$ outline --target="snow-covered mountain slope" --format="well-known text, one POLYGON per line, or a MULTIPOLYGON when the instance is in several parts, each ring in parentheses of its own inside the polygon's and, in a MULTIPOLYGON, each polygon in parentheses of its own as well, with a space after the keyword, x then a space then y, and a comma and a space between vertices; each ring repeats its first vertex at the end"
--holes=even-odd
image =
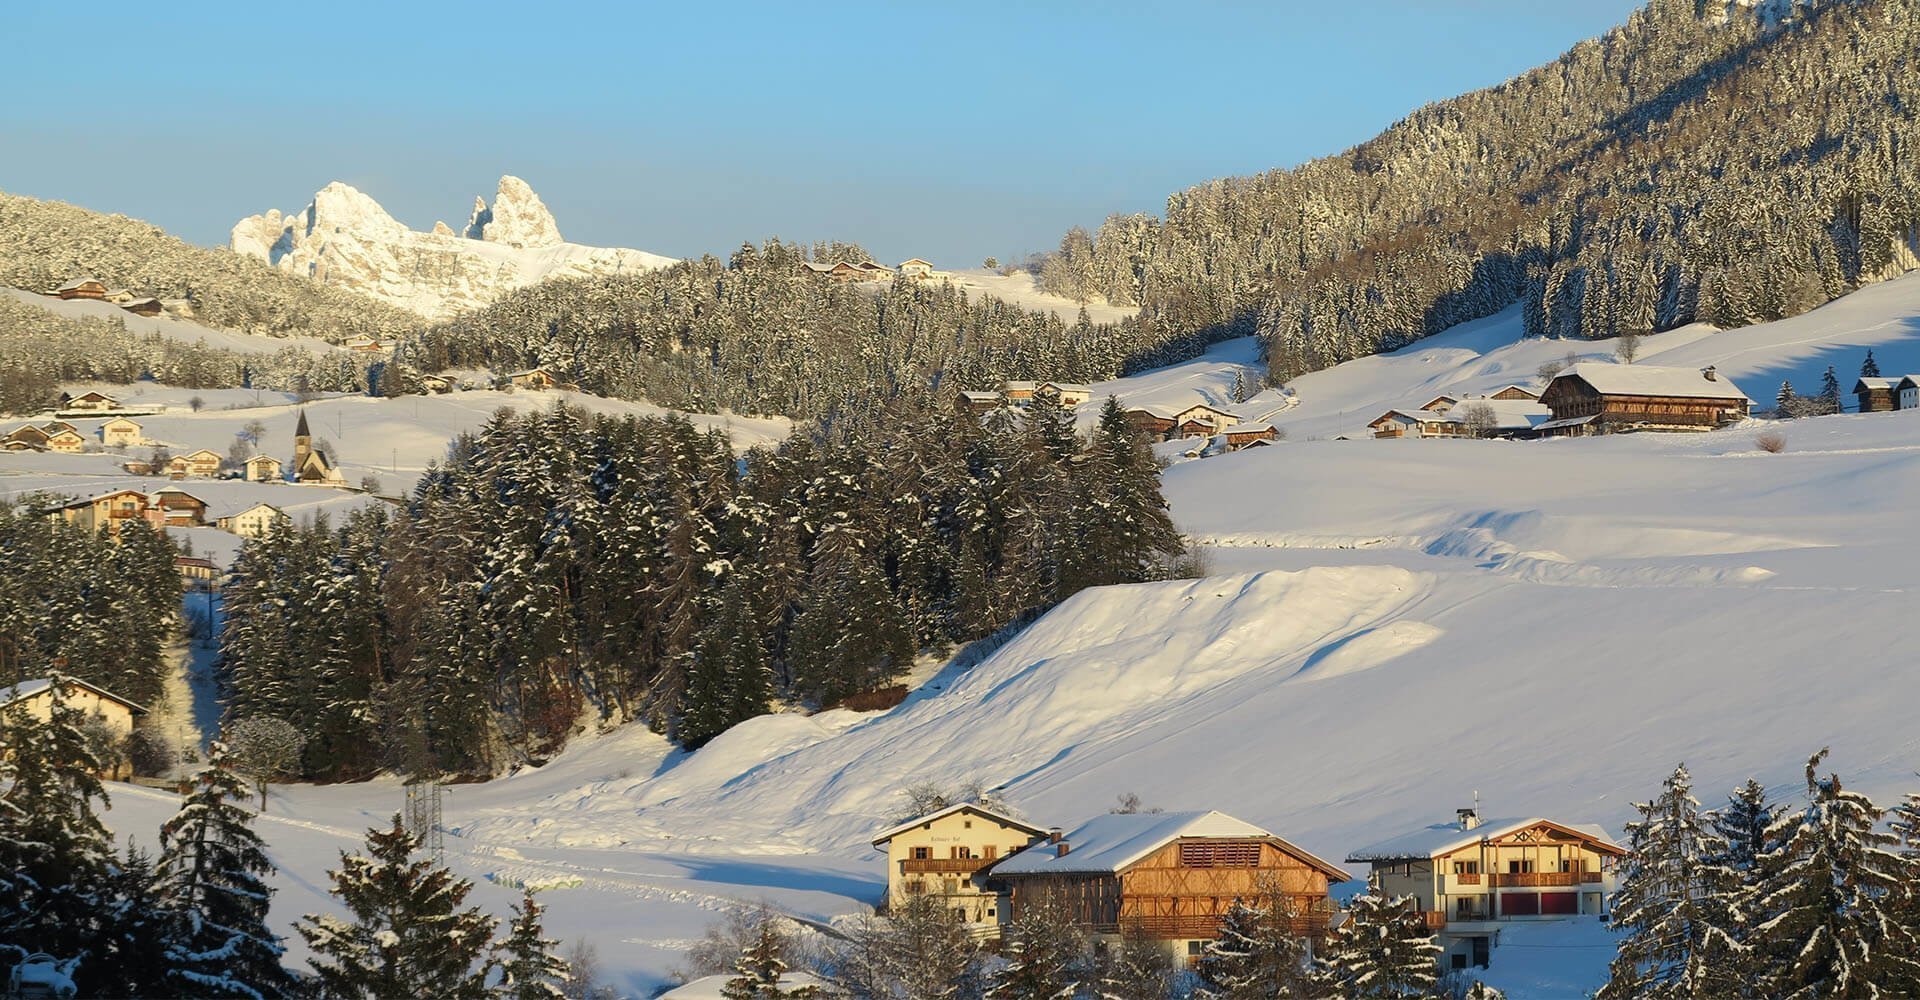
MULTIPOLYGON (((1849 784, 1884 800, 1920 787, 1920 743, 1910 719, 1920 688, 1907 656, 1920 547, 1920 410, 1789 422, 1784 454, 1757 449, 1753 424, 1713 433, 1522 442, 1329 440, 1367 410, 1446 389, 1494 389, 1563 354, 1607 355, 1611 344, 1512 341, 1511 318, 1492 318, 1402 351, 1298 379, 1288 443, 1173 466, 1165 481, 1174 516, 1213 562, 1206 579, 1085 591, 992 651, 963 656, 890 712, 767 716, 744 723, 690 756, 637 727, 582 742, 546 767, 456 791, 447 806, 450 854, 466 873, 575 871, 588 883, 549 898, 556 925, 590 938, 631 983, 655 982, 672 961, 661 941, 696 937, 715 900, 766 898, 813 919, 854 911, 876 898, 885 871, 866 838, 898 816, 901 787, 980 779, 1037 822, 1066 825, 1109 808, 1123 792, 1165 809, 1217 809, 1266 826, 1329 858, 1410 828, 1448 819, 1477 794, 1485 810, 1599 822, 1617 830, 1677 761, 1687 762, 1708 802, 1751 775, 1791 802, 1807 755, 1825 745, 1849 784)), ((1758 397, 1784 374, 1799 382, 1831 363, 1850 373, 1869 344, 1887 371, 1920 368, 1920 279, 1876 286, 1795 321, 1733 331, 1684 330, 1649 339, 1644 358, 1718 364, 1758 397)), ((1591 925, 1518 934, 1496 951, 1488 978, 1519 1000, 1580 995, 1603 976, 1608 947, 1591 925)), ((370 823, 399 800, 390 786, 288 789, 284 809, 333 831, 370 823)), ((1122 395, 1204 389, 1252 355, 1225 344, 1207 359, 1122 382, 1122 395)), ((289 923, 332 859, 281 848, 289 923)))
POLYGON ((285 271, 346 288, 437 320, 490 303, 507 292, 548 278, 629 272, 668 265, 674 259, 638 250, 591 247, 565 242, 550 212, 525 182, 511 175, 502 177, 492 206, 479 197, 466 225, 458 233, 441 221, 429 233, 411 230, 391 217, 374 199, 339 181, 325 186, 302 211, 283 214, 277 210, 243 219, 232 228, 231 247, 235 252, 262 259, 285 271))
POLYGON ((93 318, 122 321, 129 331, 139 335, 156 334, 166 339, 190 344, 199 343, 209 348, 247 353, 270 354, 292 347, 320 353, 338 349, 336 345, 311 337, 276 337, 212 328, 196 322, 167 315, 148 317, 133 314, 115 304, 100 300, 79 299, 63 300, 23 289, 0 287, 0 294, 59 316, 78 318, 93 318))
MULTIPOLYGON (((1573 357, 1585 361, 1612 361, 1617 342, 1524 338, 1518 307, 1441 333, 1394 352, 1363 358, 1296 378, 1281 390, 1268 390, 1236 405, 1230 395, 1236 372, 1250 380, 1260 372, 1257 344, 1250 338, 1222 342, 1194 361, 1093 386, 1096 396, 1116 395, 1126 404, 1180 408, 1197 403, 1224 406, 1252 420, 1271 420, 1295 442, 1340 436, 1368 436, 1366 424, 1391 407, 1417 407, 1439 394, 1484 394, 1514 383, 1540 391, 1539 366, 1573 357)), ((1895 375, 1920 372, 1920 274, 1911 274, 1865 288, 1805 314, 1782 321, 1722 331, 1701 323, 1641 338, 1637 362, 1650 365, 1692 367, 1717 366, 1763 408, 1770 406, 1782 381, 1789 379, 1802 394, 1817 393, 1823 370, 1834 366, 1844 392, 1851 389, 1867 350, 1872 349, 1883 373, 1895 375)))

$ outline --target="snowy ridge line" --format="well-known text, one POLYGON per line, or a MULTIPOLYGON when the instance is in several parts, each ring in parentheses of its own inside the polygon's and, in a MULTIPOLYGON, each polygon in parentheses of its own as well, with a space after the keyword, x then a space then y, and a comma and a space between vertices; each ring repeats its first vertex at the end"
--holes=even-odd
POLYGON ((1189 544, 1200 547, 1242 548, 1316 549, 1351 550, 1373 548, 1420 548, 1427 543, 1418 537, 1342 535, 1318 535, 1287 533, 1241 533, 1233 534, 1195 536, 1188 539, 1189 544))

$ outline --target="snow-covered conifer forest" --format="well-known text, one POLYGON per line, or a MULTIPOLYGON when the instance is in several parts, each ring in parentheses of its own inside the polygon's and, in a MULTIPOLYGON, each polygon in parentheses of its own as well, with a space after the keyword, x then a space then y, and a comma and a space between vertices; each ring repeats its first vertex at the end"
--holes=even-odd
POLYGON ((1007 268, 881 267, 851 232, 813 243, 743 232, 688 260, 560 242, 559 224, 517 176, 462 230, 409 231, 353 187, 321 192, 379 225, 299 228, 323 213, 245 219, 246 252, 195 246, 134 218, 0 193, 0 997, 343 997, 1044 1000, 1859 998, 1920 996, 1920 682, 1910 654, 1920 527, 1920 183, 1915 157, 1920 11, 1911 0, 1652 0, 1619 27, 1501 85, 1427 105, 1360 146, 1290 169, 1204 182, 1007 268), (1600 419, 1635 391, 1732 407, 1691 427, 1642 402, 1638 423, 1600 419))

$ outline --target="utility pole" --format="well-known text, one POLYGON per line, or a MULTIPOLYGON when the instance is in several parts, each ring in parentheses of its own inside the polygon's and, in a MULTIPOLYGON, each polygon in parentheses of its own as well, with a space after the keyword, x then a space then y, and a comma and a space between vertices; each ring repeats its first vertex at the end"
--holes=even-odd
POLYGON ((443 804, 444 786, 437 777, 411 779, 405 786, 405 826, 418 842, 419 848, 431 854, 437 864, 444 864, 444 850, 443 804))

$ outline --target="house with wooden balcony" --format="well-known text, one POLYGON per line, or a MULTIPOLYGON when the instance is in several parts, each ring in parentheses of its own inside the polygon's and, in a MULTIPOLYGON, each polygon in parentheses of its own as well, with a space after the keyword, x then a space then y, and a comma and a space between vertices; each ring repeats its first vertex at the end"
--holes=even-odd
POLYGON ((1504 925, 1514 921, 1599 919, 1607 910, 1616 887, 1616 863, 1628 853, 1601 827, 1536 817, 1480 821, 1475 810, 1462 809, 1457 822, 1427 827, 1349 854, 1347 862, 1370 865, 1369 884, 1377 895, 1415 897, 1445 951, 1442 963, 1451 968, 1484 967, 1504 925))
POLYGON ((1260 827, 1215 811, 1103 815, 1008 858, 991 868, 990 881, 1006 886, 1013 918, 1039 898, 1063 899, 1082 928, 1099 939, 1135 936, 1159 942, 1180 959, 1196 958, 1219 933, 1222 916, 1239 900, 1284 898, 1299 936, 1310 941, 1326 933, 1335 910, 1328 892, 1331 884, 1348 880, 1348 873, 1260 827))
POLYGON ((1535 429, 1547 436, 1575 436, 1633 431, 1709 431, 1747 418, 1753 401, 1712 366, 1700 369, 1583 362, 1562 370, 1548 384, 1538 401, 1550 409, 1552 419, 1535 429))
POLYGON ((49 512, 50 516, 62 519, 90 531, 106 530, 117 535, 122 525, 130 521, 148 521, 151 504, 147 493, 136 489, 120 489, 88 498, 72 501, 49 512))
POLYGON ((955 804, 880 832, 871 843, 888 854, 888 905, 898 905, 910 897, 933 896, 981 939, 997 938, 1008 917, 1006 902, 997 889, 982 882, 981 870, 1047 836, 1044 829, 1002 812, 969 802, 955 804))

